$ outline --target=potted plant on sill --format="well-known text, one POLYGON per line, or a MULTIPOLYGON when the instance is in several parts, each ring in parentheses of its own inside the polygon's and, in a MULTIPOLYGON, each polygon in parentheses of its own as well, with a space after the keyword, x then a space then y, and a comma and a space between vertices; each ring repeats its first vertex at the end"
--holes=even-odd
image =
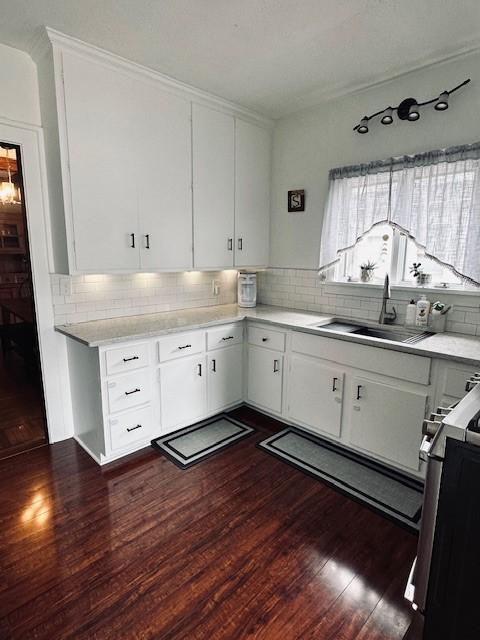
POLYGON ((416 280, 416 286, 422 287, 431 284, 432 278, 431 274, 424 273, 422 268, 421 263, 413 263, 410 268, 410 272, 416 280))
POLYGON ((370 282, 373 278, 374 272, 377 267, 376 263, 369 260, 368 261, 360 265, 360 276, 361 282, 370 282))

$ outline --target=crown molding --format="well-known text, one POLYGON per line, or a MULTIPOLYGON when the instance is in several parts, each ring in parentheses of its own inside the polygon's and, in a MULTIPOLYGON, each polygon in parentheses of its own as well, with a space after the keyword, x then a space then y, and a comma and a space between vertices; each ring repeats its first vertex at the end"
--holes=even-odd
POLYGON ((49 27, 44 27, 36 33, 29 51, 32 58, 37 61, 50 49, 69 50, 107 65, 138 77, 142 77, 147 80, 160 83, 174 92, 188 97, 193 100, 246 119, 254 123, 270 129, 275 125, 273 119, 237 104, 183 82, 145 66, 134 62, 101 48, 60 32, 49 27))
POLYGON ((416 72, 428 69, 435 66, 445 64, 480 52, 480 42, 473 42, 465 46, 455 52, 445 55, 432 56, 424 60, 413 66, 403 68, 391 75, 387 73, 381 75, 373 81, 362 82, 355 84, 345 85, 339 84, 331 89, 326 91, 313 91, 303 95, 296 103, 282 111, 274 118, 277 120, 290 115, 310 110, 327 102, 340 98, 371 90, 402 78, 416 72))

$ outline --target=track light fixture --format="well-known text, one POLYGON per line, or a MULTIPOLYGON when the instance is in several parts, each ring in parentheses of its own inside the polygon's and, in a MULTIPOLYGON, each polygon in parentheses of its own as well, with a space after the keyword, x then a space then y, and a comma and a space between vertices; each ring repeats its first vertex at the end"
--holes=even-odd
POLYGON ((435 111, 444 111, 448 109, 449 105, 449 96, 456 91, 470 82, 470 78, 463 82, 451 90, 445 90, 437 97, 423 102, 419 102, 413 98, 406 98, 396 107, 390 106, 375 113, 369 116, 364 116, 358 125, 355 126, 353 130, 363 134, 368 133, 369 129, 369 121, 378 116, 382 116, 380 120, 382 124, 388 125, 393 123, 393 112, 395 111, 399 119, 414 122, 420 119, 420 108, 433 103, 435 111))
POLYGON ((363 134, 368 133, 369 130, 368 125, 368 118, 366 117, 364 117, 361 121, 357 128, 358 132, 359 133, 363 134))
POLYGON ((393 108, 391 107, 387 107, 389 108, 385 109, 383 117, 381 119, 381 123, 385 125, 388 125, 393 123, 393 108))
POLYGON ((439 97, 437 101, 434 106, 435 109, 439 111, 443 111, 448 109, 449 92, 445 91, 439 96, 439 97))

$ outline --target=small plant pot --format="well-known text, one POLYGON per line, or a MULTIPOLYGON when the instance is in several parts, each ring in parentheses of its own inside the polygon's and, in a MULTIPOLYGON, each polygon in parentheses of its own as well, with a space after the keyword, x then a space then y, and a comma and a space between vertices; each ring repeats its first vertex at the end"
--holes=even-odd
POLYGON ((427 273, 420 273, 417 277, 417 286, 422 287, 424 287, 430 285, 432 281, 432 275, 427 273))
POLYGON ((362 282, 367 283, 365 282, 370 282, 373 278, 374 274, 374 270, 372 269, 361 269, 360 277, 361 281, 362 282))

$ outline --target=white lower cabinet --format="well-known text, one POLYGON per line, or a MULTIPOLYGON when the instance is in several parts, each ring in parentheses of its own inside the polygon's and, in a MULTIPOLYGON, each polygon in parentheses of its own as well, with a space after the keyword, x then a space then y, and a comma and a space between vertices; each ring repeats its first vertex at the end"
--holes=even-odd
POLYGON ((339 437, 341 432, 342 410, 342 403, 344 384, 344 372, 325 361, 298 354, 292 354, 289 369, 288 402, 288 414, 291 420, 301 426, 305 426, 319 432, 339 437))
POLYGON ((186 357, 166 363, 160 368, 160 395, 161 429, 162 433, 168 433, 176 428, 180 428, 201 419, 206 413, 207 400, 206 395, 206 359, 203 354, 196 357, 186 357))
POLYGON ((233 346, 215 350, 208 355, 208 413, 214 413, 220 411, 225 408, 242 401, 243 395, 243 344, 238 344, 233 346))
POLYGON ((154 425, 153 420, 152 406, 148 405, 147 406, 135 409, 113 417, 109 418, 111 448, 115 451, 129 447, 140 441, 144 441, 149 438, 154 425))
POLYGON ((461 396, 465 378, 471 371, 470 367, 424 357, 294 331, 289 333, 280 326, 248 321, 246 346, 244 340, 244 322, 238 322, 104 347, 96 350, 71 340, 68 349, 75 437, 99 463, 108 462, 148 445, 151 439, 195 423, 244 401, 291 424, 308 429, 388 465, 420 477, 418 453, 422 435, 421 430, 427 407, 461 396), (247 359, 245 375, 243 364, 244 354, 247 359))
POLYGON ((248 387, 247 398, 250 402, 273 412, 280 413, 282 409, 283 361, 284 357, 282 353, 273 351, 259 347, 249 345, 248 354, 248 387))
POLYGON ((426 412, 427 392, 410 390, 395 381, 390 383, 377 381, 361 376, 355 376, 352 381, 352 397, 345 400, 350 422, 350 444, 372 455, 417 472, 419 467, 418 454, 422 436, 421 427, 426 412))

